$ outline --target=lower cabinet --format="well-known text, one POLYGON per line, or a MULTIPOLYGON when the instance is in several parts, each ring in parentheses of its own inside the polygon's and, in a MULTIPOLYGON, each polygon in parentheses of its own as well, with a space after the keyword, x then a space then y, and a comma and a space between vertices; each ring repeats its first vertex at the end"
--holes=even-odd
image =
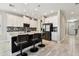
POLYGON ((2 41, 4 42, 0 42, 0 56, 10 56, 11 55, 11 51, 10 42, 8 41, 2 41))
POLYGON ((44 35, 44 39, 50 41, 51 41, 51 32, 46 32, 44 35))

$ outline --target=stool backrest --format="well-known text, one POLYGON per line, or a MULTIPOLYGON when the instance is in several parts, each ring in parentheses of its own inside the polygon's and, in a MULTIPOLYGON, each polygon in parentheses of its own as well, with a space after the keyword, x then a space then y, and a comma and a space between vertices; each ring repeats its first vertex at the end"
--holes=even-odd
POLYGON ((41 33, 35 33, 34 36, 34 38, 41 38, 41 33))
POLYGON ((28 35, 18 35, 17 39, 17 43, 18 42, 28 41, 28 35))

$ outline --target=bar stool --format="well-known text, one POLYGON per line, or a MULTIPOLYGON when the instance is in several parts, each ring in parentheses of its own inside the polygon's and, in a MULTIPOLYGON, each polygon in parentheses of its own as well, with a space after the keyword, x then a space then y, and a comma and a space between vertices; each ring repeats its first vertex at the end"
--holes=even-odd
POLYGON ((32 37, 31 41, 33 46, 30 50, 30 52, 37 52, 38 50, 38 48, 34 45, 36 44, 36 40, 38 40, 37 34, 33 34, 32 37))
POLYGON ((41 44, 37 45, 40 47, 45 47, 45 44, 43 44, 43 39, 42 41, 44 33, 40 33, 42 34, 39 34, 39 38, 41 39, 41 44))
POLYGON ((16 55, 19 56, 27 56, 27 53, 23 52, 22 53, 23 45, 23 44, 28 42, 28 40, 27 35, 18 35, 17 40, 17 44, 19 45, 20 49, 20 54, 16 55))

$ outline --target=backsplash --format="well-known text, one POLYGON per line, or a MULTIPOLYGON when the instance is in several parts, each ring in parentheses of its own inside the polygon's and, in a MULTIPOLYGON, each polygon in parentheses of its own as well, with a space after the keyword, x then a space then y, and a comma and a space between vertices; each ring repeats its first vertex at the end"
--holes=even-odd
POLYGON ((7 26, 7 32, 13 32, 24 31, 30 32, 31 31, 36 31, 36 28, 32 27, 17 27, 11 26, 7 26))
POLYGON ((23 27, 18 27, 8 26, 7 28, 7 32, 14 32, 21 31, 25 31, 25 28, 23 27))

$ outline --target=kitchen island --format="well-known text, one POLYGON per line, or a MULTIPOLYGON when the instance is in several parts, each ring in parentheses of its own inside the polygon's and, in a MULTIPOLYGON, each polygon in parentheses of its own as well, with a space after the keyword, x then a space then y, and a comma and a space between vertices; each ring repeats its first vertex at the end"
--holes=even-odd
MULTIPOLYGON (((13 54, 19 51, 19 49, 16 45, 15 43, 17 40, 18 35, 29 35, 30 39, 29 37, 29 41, 31 39, 33 39, 33 35, 36 34, 36 33, 41 35, 42 32, 30 31, 32 32, 26 32, 28 33, 22 32, 12 32, 8 33, 9 37, 8 37, 11 41, 11 46, 10 44, 11 48, 11 53, 13 54)), ((26 44, 24 44, 23 47, 23 49, 27 49, 26 50, 32 47, 32 44, 30 43, 26 44)), ((36 44, 38 44, 42 41, 40 40, 38 40, 37 39, 36 44)))

